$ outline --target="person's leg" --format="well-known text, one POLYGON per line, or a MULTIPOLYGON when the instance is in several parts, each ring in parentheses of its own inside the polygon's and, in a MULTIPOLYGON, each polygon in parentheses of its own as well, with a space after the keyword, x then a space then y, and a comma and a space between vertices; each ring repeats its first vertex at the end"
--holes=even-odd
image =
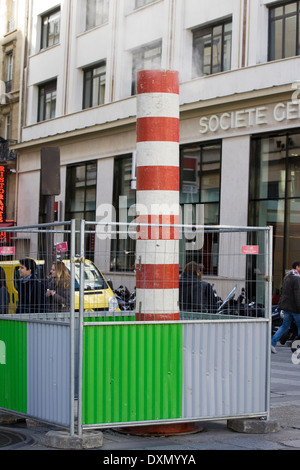
POLYGON ((271 345, 275 347, 277 342, 281 337, 290 327, 292 320, 292 314, 289 312, 284 312, 283 322, 281 326, 273 336, 271 340, 271 345))
POLYGON ((300 314, 293 313, 292 316, 297 326, 298 330, 298 335, 300 335, 300 314))

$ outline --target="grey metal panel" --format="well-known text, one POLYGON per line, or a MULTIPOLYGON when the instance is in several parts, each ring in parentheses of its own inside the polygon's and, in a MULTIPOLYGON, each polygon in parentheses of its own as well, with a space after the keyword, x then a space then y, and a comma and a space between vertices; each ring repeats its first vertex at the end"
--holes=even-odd
POLYGON ((68 325, 56 324, 51 324, 36 322, 29 322, 27 326, 27 352, 27 394, 28 414, 39 419, 67 426, 70 422, 70 329, 68 325))
POLYGON ((183 418, 209 418, 245 416, 267 413, 267 397, 268 389, 267 364, 268 356, 267 343, 268 321, 253 321, 241 320, 239 321, 215 321, 199 323, 187 323, 183 325, 183 418))

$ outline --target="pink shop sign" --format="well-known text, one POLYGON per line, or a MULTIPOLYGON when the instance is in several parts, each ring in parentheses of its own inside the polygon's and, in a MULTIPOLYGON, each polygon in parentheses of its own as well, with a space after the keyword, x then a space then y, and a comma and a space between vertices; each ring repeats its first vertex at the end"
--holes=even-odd
POLYGON ((15 247, 9 246, 2 246, 4 247, 0 247, 0 255, 14 255, 15 253, 15 247))
POLYGON ((259 246, 257 245, 243 245, 241 249, 241 253, 244 254, 258 254, 259 252, 259 246))

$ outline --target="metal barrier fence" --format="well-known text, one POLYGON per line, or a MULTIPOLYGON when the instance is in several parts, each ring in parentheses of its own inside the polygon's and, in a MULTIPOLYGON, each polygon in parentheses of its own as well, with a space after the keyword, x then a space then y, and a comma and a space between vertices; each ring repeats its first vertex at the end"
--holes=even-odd
POLYGON ((0 254, 1 309, 0 322, 0 408, 23 416, 27 416, 68 428, 74 433, 75 370, 75 323, 74 312, 78 303, 78 295, 75 289, 76 284, 74 263, 75 257, 75 221, 56 224, 42 224, 37 226, 15 227, 6 228, 1 237, 0 254), (69 269, 69 300, 67 305, 50 304, 50 297, 46 296, 47 288, 50 281, 49 273, 53 262, 60 259, 65 247, 64 240, 68 240, 67 256, 65 261, 69 269), (8 294, 6 301, 3 292, 6 286, 8 294), (31 273, 34 277, 34 281, 30 281, 28 277, 31 273), (28 260, 33 260, 35 264, 28 264, 28 260), (25 269, 19 269, 26 263, 25 269))
POLYGON ((272 230, 268 227, 218 227, 159 224, 109 224, 73 220, 68 222, 27 227, 7 227, 7 241, 0 251, 0 267, 4 267, 10 299, 9 314, 0 315, 0 379, 3 386, 0 391, 0 408, 69 428, 71 434, 81 434, 84 429, 245 417, 269 416, 272 265, 272 230), (37 309, 20 313, 19 292, 24 286, 19 263, 24 258, 34 258, 37 265, 35 273, 44 289, 45 303, 37 309), (63 261, 70 273, 70 294, 68 303, 51 303, 46 295, 52 263, 58 268, 57 261, 63 261), (185 292, 198 286, 209 286, 209 304, 203 301, 204 291, 186 300, 185 292), (193 261, 202 274, 188 283, 182 271, 193 261), (176 236, 169 235, 176 228, 176 236), (138 244, 141 239, 147 243, 138 244))

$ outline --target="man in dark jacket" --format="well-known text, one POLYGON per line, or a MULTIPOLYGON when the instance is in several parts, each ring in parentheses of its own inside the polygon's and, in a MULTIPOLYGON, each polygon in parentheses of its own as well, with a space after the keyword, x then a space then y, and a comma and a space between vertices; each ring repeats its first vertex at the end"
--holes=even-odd
POLYGON ((29 258, 19 260, 20 262, 19 271, 20 275, 20 279, 18 283, 18 289, 19 299, 18 306, 15 313, 36 313, 45 312, 45 291, 40 281, 35 277, 36 265, 35 261, 29 258))
POLYGON ((216 313, 217 307, 216 298, 212 287, 209 283, 202 280, 201 271, 199 265, 195 262, 190 262, 185 267, 179 281, 179 294, 180 310, 188 312, 216 313))
POLYGON ((290 328, 293 318, 298 328, 298 334, 300 334, 300 261, 295 261, 292 266, 292 270, 289 271, 284 278, 282 287, 282 291, 278 307, 282 310, 284 314, 283 321, 282 325, 273 336, 271 342, 271 350, 273 354, 277 352, 275 348, 277 342, 286 331, 290 328))

